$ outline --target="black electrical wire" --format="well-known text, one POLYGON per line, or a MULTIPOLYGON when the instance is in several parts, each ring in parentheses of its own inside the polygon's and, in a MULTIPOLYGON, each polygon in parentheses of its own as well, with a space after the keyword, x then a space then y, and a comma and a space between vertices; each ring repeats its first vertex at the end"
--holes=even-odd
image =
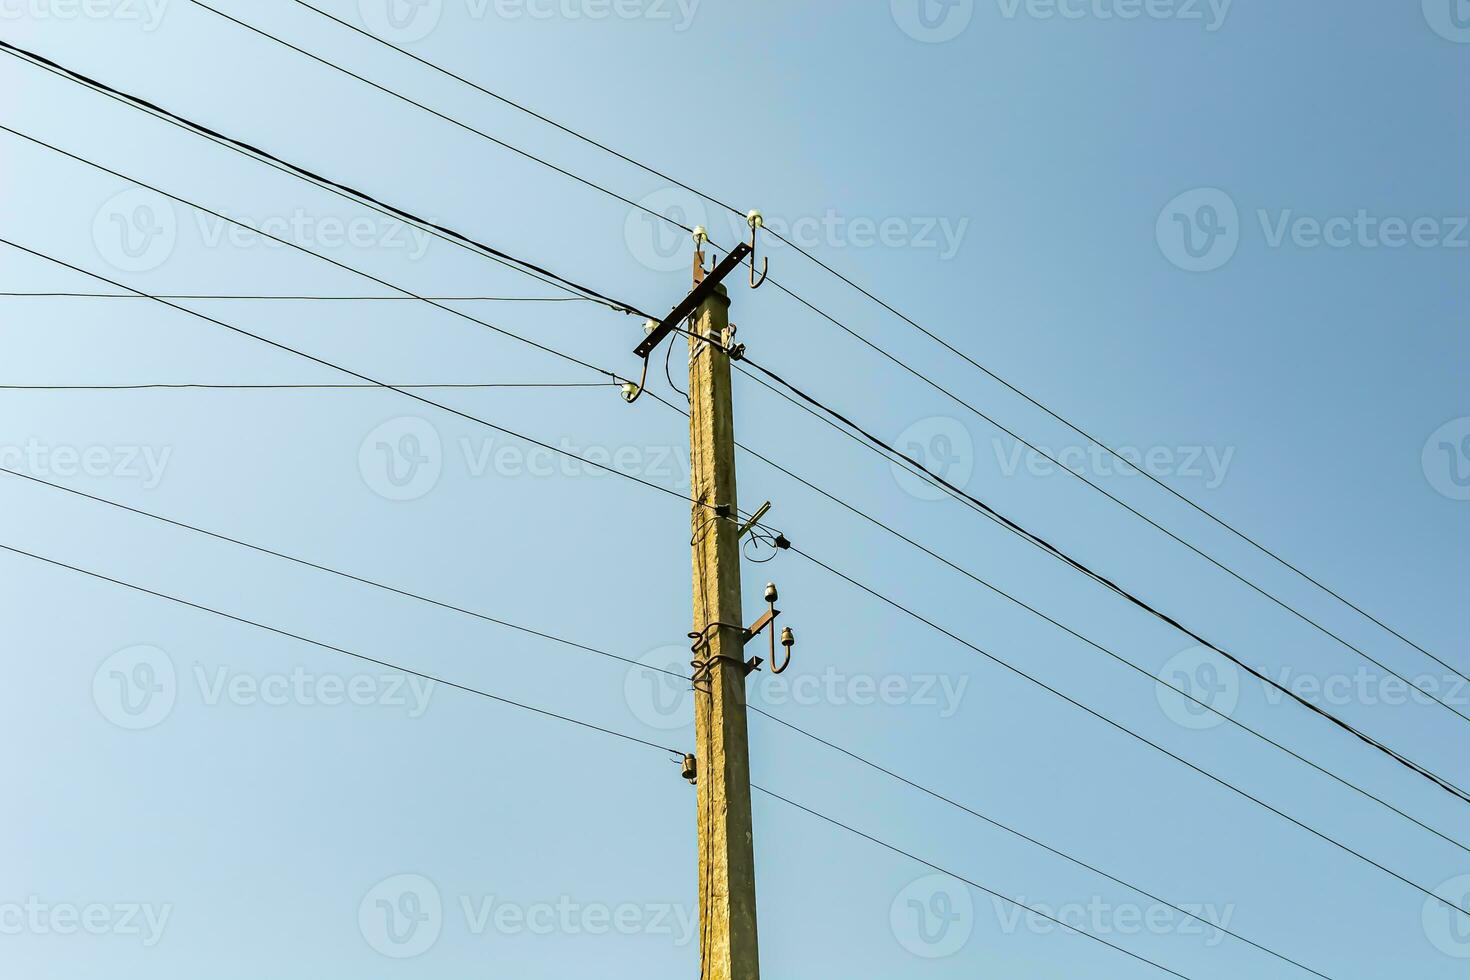
MULTIPOLYGON (((428 68, 468 86, 504 104, 549 125, 558 130, 636 167, 653 176, 677 186, 738 216, 745 217, 739 210, 633 158, 529 108, 525 105, 493 91, 463 76, 444 68, 330 13, 302 0, 294 0, 297 4, 362 36, 399 53, 428 68)), ((659 215, 661 219, 668 220, 665 216, 659 215)))
MULTIPOLYGON (((869 768, 1050 853, 1186 917, 1203 922, 1198 915, 1143 888, 1118 877, 940 793, 928 788, 862 756, 753 705, 748 705, 748 710, 841 754, 869 768)), ((1275 958, 1325 980, 1334 978, 1229 929, 1213 923, 1207 923, 1210 927, 1275 958)))
MULTIPOLYGON (((614 382, 625 383, 629 380, 596 367, 561 350, 542 344, 400 286, 286 239, 256 230, 261 236, 328 263, 333 266, 404 294, 405 298, 419 301, 581 367, 608 375, 614 382)), ((0 124, 0 131, 6 132, 92 168, 144 188, 176 202, 239 227, 248 228, 244 223, 136 178, 132 177, 33 136, 0 124)), ((160 295, 139 292, 139 297, 175 305, 160 295)), ((76 270, 125 289, 133 288, 81 270, 76 270)))
POLYGON ((414 225, 485 256, 603 304, 618 311, 654 318, 637 308, 624 304, 530 262, 517 258, 459 232, 386 203, 366 193, 289 162, 255 146, 233 138, 172 112, 142 98, 128 94, 21 47, 0 40, 0 51, 11 55, 133 107, 291 174, 337 194, 414 225))
MULTIPOLYGON (((284 39, 197 0, 189 0, 195 5, 225 20, 367 85, 373 89, 403 102, 588 187, 610 196, 628 206, 662 220, 668 219, 643 205, 536 155, 387 87, 351 70, 336 64, 284 39)), ((684 230, 692 233, 694 229, 680 225, 684 230)))
MULTIPOLYGON (((769 234, 970 365, 1149 480, 1206 517, 1429 658, 1439 666, 1464 679, 1465 674, 1369 612, 1128 459, 1113 448, 922 325, 798 243, 768 228, 769 234)), ((501 94, 302 0, 294 0, 297 4, 430 69, 452 79, 686 191, 737 216, 744 217, 738 208, 501 94)), ((1169 535, 1326 634, 1367 657, 1336 634, 1330 632, 1189 543, 1166 531, 1169 535)), ((966 407, 1035 452, 1042 451, 966 403, 966 407)), ((846 327, 773 279, 771 284, 841 327, 846 327)), ((1160 526, 1112 495, 1107 495, 1153 525, 1160 526)), ((684 228, 662 214, 659 218, 684 228)), ((1107 491, 1087 481, 1102 493, 1107 491)))
MULTIPOLYGON (((219 383, 140 383, 136 384, 51 385, 43 384, 0 384, 0 390, 49 391, 115 391, 150 390, 382 390, 383 386, 370 384, 241 384, 219 383)), ((389 387, 413 390, 550 389, 587 388, 604 388, 617 385, 617 382, 578 382, 574 383, 451 383, 429 384, 394 384, 389 387)))
MULTIPOLYGON (((1470 683, 1470 677, 1316 580, 1136 465, 1108 446, 936 335, 806 249, 777 232, 770 232, 773 236, 962 359, 1194 508, 1417 650, 1458 677, 1470 683)), ((1044 457, 1166 535, 1321 632, 1470 722, 1469 718, 1376 659, 1146 515, 1077 471, 1071 469, 993 418, 936 383, 774 279, 774 286, 971 412, 1044 457)), ((300 0, 294 2, 407 57, 687 191, 738 216, 742 214, 737 208, 470 80, 300 0)), ((694 229, 632 201, 604 187, 566 171, 420 103, 404 99, 419 108, 533 160, 688 232, 694 229)), ((190 2, 398 98, 404 98, 371 81, 196 0, 190 2)))
MULTIPOLYGON (((278 349, 405 396, 458 417, 524 441, 536 446, 645 486, 685 502, 714 509, 713 505, 702 504, 678 492, 641 477, 578 455, 405 389, 398 388, 327 360, 167 300, 149 297, 166 306, 278 349)), ((0 238, 0 243, 122 289, 131 289, 143 297, 148 293, 4 238, 0 238)))
POLYGON ((1110 726, 1166 755, 1210 780, 1271 812, 1292 824, 1374 867, 1426 896, 1470 918, 1470 910, 1444 898, 1395 871, 1296 819, 1284 812, 1104 715, 943 627, 874 588, 865 584, 793 545, 790 550, 820 568, 909 617, 1039 687, 1110 726))
POLYGON ((751 789, 846 831, 854 835, 949 877, 1018 909, 1031 913, 1061 926, 1069 932, 1084 937, 1181 980, 1193 980, 1188 976, 1067 922, 1060 918, 1030 906, 882 840, 765 788, 752 784, 751 789))
MULTIPOLYGON (((976 573, 944 557, 937 552, 829 491, 804 478, 758 451, 738 442, 737 448, 959 574, 1122 664, 1155 685, 1161 682, 1146 669, 985 579, 976 573)), ((1377 795, 1302 755, 1281 742, 1212 705, 1173 685, 1161 685, 1246 733, 1275 748, 1461 850, 1470 853, 1470 847, 1440 831, 1377 795)), ((747 559, 760 563, 771 559, 754 559, 747 553, 747 559)))
POLYGON ((1470 803, 1469 793, 1294 692, 1259 670, 1219 647, 1180 622, 1064 552, 1054 545, 1006 517, 978 498, 946 481, 915 459, 897 449, 763 366, 744 356, 743 362, 860 435, 880 451, 900 459, 942 484, 952 493, 961 495, 1003 527, 1037 547, 1198 643, 1217 653, 1265 684, 1287 696, 1294 702, 1325 719, 1466 803, 1470 803))
POLYGON ((183 599, 170 594, 154 590, 12 546, 0 543, 0 549, 135 591, 165 600, 290 639, 461 691, 643 746, 682 757, 680 750, 656 744, 640 738, 497 695, 420 671, 376 658, 183 599))
MULTIPOLYGON (((358 301, 397 302, 418 301, 414 296, 343 295, 178 294, 158 293, 159 298, 181 300, 261 301, 321 301, 344 302, 358 301)), ((593 301, 582 296, 547 297, 499 296, 426 296, 425 299, 443 302, 520 302, 524 303, 593 301)), ((85 292, 40 292, 0 291, 0 297, 19 298, 79 298, 133 300, 142 298, 128 294, 85 292)))
MULTIPOLYGON (((828 571, 860 587, 990 659, 1111 725, 1165 753, 1216 782, 1248 798, 1292 823, 1367 862, 1405 883, 1440 901, 1444 900, 1406 878, 1373 861, 1244 792, 1129 730, 1017 669, 912 612, 805 553, 793 547, 794 551, 828 571)), ((367 381, 375 383, 372 379, 314 356, 252 333, 201 313, 164 300, 156 300, 163 305, 176 309, 243 335, 367 381)), ((575 458, 594 466, 600 465, 471 415, 403 390, 406 396, 518 438, 523 439, 548 450, 575 458)), ((132 289, 127 285, 0 237, 0 242, 37 257, 92 277, 120 289, 132 289)), ((701 504, 674 491, 629 474, 603 466, 609 472, 618 473, 631 480, 695 505, 701 504)), ((1470 916, 1470 912, 1446 902, 1446 904, 1470 916)), ((148 295, 134 289, 141 295, 148 295)), ((711 509, 713 505, 704 504, 711 509)))
POLYGON ((384 591, 578 650, 683 679, 685 675, 642 664, 636 660, 493 616, 370 579, 290 554, 259 545, 193 524, 171 518, 5 467, 0 467, 2 473, 161 523, 201 535, 384 591))

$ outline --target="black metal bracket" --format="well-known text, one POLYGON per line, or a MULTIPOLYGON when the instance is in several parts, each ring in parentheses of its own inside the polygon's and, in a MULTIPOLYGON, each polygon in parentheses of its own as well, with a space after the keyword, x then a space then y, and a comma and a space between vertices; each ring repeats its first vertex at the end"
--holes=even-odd
POLYGON ((634 350, 635 355, 646 359, 669 334, 686 319, 712 294, 719 283, 739 266, 741 262, 751 254, 750 246, 741 242, 661 321, 657 327, 646 336, 634 350))

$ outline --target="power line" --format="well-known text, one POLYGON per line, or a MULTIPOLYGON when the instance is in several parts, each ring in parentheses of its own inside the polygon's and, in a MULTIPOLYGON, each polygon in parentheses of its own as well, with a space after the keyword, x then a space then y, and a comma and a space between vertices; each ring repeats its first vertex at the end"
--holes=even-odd
MULTIPOLYGON (((658 213, 618 193, 468 124, 317 55, 280 37, 223 12, 197 0, 189 0, 195 5, 221 18, 367 85, 377 91, 397 99, 579 183, 612 197, 628 206, 664 220, 658 213)), ((683 229, 692 232, 693 228, 683 229)))
POLYGON ((863 592, 1037 686, 1121 732, 1151 747, 1210 780, 1256 804, 1298 827, 1369 864, 1419 892, 1470 918, 1470 910, 1441 897, 1432 891, 1300 821, 1257 797, 1219 777, 1071 697, 934 622, 874 588, 841 571, 793 545, 789 550, 863 592))
MULTIPOLYGON (((124 92, 28 50, 0 39, 0 50, 68 80, 82 85, 117 101, 309 182, 323 189, 382 213, 410 223, 434 235, 535 278, 622 312, 652 318, 646 313, 525 260, 519 259, 461 233, 379 200, 371 195, 287 161, 253 145, 237 140, 138 97, 124 92)), ((265 234, 258 229, 249 228, 254 232, 265 234)))
POLYGON ((168 594, 131 583, 12 546, 0 543, 0 549, 135 591, 162 599, 300 642, 481 697, 639 745, 680 756, 680 750, 656 744, 640 738, 517 701, 420 671, 310 638, 168 594))
POLYGON ((254 551, 272 557, 417 601, 575 649, 686 680, 684 675, 643 664, 636 660, 509 621, 505 619, 465 608, 418 593, 387 584, 237 538, 193 524, 171 518, 5 467, 0 467, 1 473, 82 498, 161 523, 254 551))
POLYGON ((937 552, 827 490, 804 478, 759 452, 737 442, 737 447, 781 473, 954 571, 1124 665, 1154 684, 1161 686, 1326 776, 1459 849, 1470 854, 1470 847, 1442 832, 1375 794, 1302 755, 1281 742, 1212 705, 1173 685, 1164 685, 1146 669, 983 578, 976 573, 944 557, 937 552))
MULTIPOLYGON (((382 390, 385 386, 369 384, 280 384, 140 383, 134 384, 85 385, 0 384, 0 390, 49 391, 109 391, 156 390, 382 390)), ((617 385, 617 382, 580 382, 576 383, 451 383, 429 384, 395 384, 387 387, 414 390, 548 389, 604 388, 617 385)))
MULTIPOLYGON (((537 342, 462 311, 438 302, 284 238, 258 231, 262 237, 281 244, 375 283, 400 292, 407 298, 419 301, 581 367, 610 376, 614 382, 624 383, 630 380, 596 367, 563 351, 537 342)), ((4 131, 92 168, 151 191, 171 200, 242 228, 247 227, 244 223, 136 178, 132 177, 33 136, 0 124, 0 131, 4 131)), ((186 309, 160 296, 136 291, 140 298, 152 299, 180 309, 186 309)), ((124 289, 133 288, 80 269, 76 270, 124 289)))
MULTIPOLYGON (((550 451, 650 488, 685 502, 715 510, 714 505, 694 500, 681 493, 607 464, 603 464, 544 442, 402 388, 398 388, 327 360, 167 300, 149 297, 166 306, 222 327, 233 332, 391 391, 395 391, 411 399, 550 451)), ((122 289, 131 289, 143 297, 148 293, 1 237, 0 244, 4 244, 122 289)))
POLYGON ((891 844, 765 788, 752 784, 751 789, 828 823, 991 896, 1015 908, 1020 909, 1060 925, 1071 933, 1084 937, 1181 980, 1193 980, 1188 976, 1067 922, 1060 918, 1030 906, 891 844))
MULTIPOLYGON (((1424 694, 1427 698, 1469 723, 1470 717, 1455 708, 1432 692, 1417 684, 1336 633, 1328 629, 1282 600, 1132 506, 1083 474, 1060 462, 1055 457, 906 364, 888 352, 853 333, 859 339, 916 377, 1031 450, 1100 493, 1138 518, 1264 597, 1381 670, 1424 694)), ((1470 679, 1441 661, 1436 661, 1469 684, 1470 679)), ((831 409, 812 400, 827 412, 831 409)), ((755 367, 764 371, 759 365, 750 362, 755 367)), ((782 381, 789 389, 789 383, 782 381)))
POLYGON ((745 357, 744 362, 859 434, 881 452, 889 454, 922 471, 945 486, 950 492, 961 495, 998 524, 1198 643, 1217 653, 1262 682, 1279 691, 1296 703, 1325 719, 1466 803, 1470 803, 1469 793, 1308 700, 1208 640, 1185 625, 1064 552, 1054 545, 1001 514, 983 501, 948 482, 918 461, 900 451, 776 374, 745 357))
MULTIPOLYGON (((416 301, 417 297, 405 296, 350 295, 171 294, 158 293, 159 298, 179 300, 261 301, 403 302, 416 301)), ((592 301, 582 296, 548 297, 505 296, 426 296, 425 299, 444 302, 554 303, 592 301)), ((19 298, 79 298, 121 300, 135 300, 143 298, 127 294, 83 292, 0 291, 0 297, 19 298)))
MULTIPOLYGON (((1048 852, 1187 917, 1203 922, 1199 915, 1092 865, 901 775, 885 767, 753 705, 749 705, 748 710, 846 756, 872 769, 1048 852)), ((1325 980, 1333 980, 1329 976, 1229 929, 1212 923, 1208 924, 1233 938, 1282 961, 1325 980)))
MULTIPOLYGON (((1470 716, 1465 715, 1429 691, 1425 690, 1341 637, 1322 626, 1270 593, 1251 582, 1233 570, 1112 494, 1104 488, 1068 467, 1062 468, 1174 540, 1183 545, 1291 613, 1359 655, 1373 665, 1425 694, 1430 699, 1462 719, 1470 722, 1470 716)), ((580 182, 608 194, 629 205, 665 221, 672 220, 601 186, 562 169, 443 113, 392 91, 350 70, 337 65, 278 37, 221 12, 197 0, 190 0, 195 4, 259 35, 265 37, 318 62, 365 83, 378 90, 407 102, 435 116, 502 146, 528 157, 580 182)), ((1424 768, 1369 737, 1281 685, 1275 683, 1268 678, 1191 631, 1175 620, 1160 612, 1091 570, 1071 560, 1058 551, 1056 554, 1119 594, 1157 616, 1203 645, 1215 650, 1267 683, 1272 684, 1301 704, 1331 720, 1375 747, 1392 755, 1401 763, 1412 768, 1464 800, 1470 803, 1470 795, 1424 768)), ((888 352, 873 344, 843 325, 838 323, 844 329, 903 368, 1023 444, 1059 465, 1052 457, 997 421, 929 379, 888 352)), ((786 292, 836 323, 838 322, 787 289, 786 292)), ((687 231, 692 230, 677 222, 670 222, 687 231)), ((750 362, 757 369, 765 371, 760 365, 750 362)), ((775 374, 769 374, 773 378, 780 380, 775 374)), ((465 82, 479 89, 472 83, 465 82)), ((782 380, 782 384, 790 385, 782 380)))
MULTIPOLYGON (((888 351, 875 344, 777 281, 772 280, 773 285, 785 293, 924 382, 1027 447, 1050 461, 1180 544, 1278 605, 1306 623, 1359 655, 1370 663, 1401 681, 1414 687, 1431 700, 1465 720, 1470 721, 1470 717, 1458 711, 1433 693, 1419 686, 1337 634, 1308 617, 1292 606, 1248 579, 1146 515, 1082 474, 1062 464, 1048 453, 993 418, 936 383, 888 351)), ((499 139, 448 115, 402 95, 286 41, 196 0, 190 0, 195 4, 225 19, 364 83, 379 91, 400 99, 439 118, 514 152, 661 220, 687 231, 692 229, 629 199, 603 186, 557 166, 520 148, 499 139)), ((301 5, 354 30, 449 76, 536 117, 601 149, 674 183, 738 215, 738 210, 694 189, 578 133, 466 79, 416 56, 309 5, 302 2, 301 5)), ((784 236, 776 234, 777 238, 794 248, 826 270, 904 320, 934 340, 986 373, 1124 462, 1129 462, 1110 448, 994 374, 885 302, 784 236)), ((1449 664, 1390 628, 1355 605, 1347 603, 1353 608, 1425 654, 1441 666, 1463 679, 1470 681, 1449 664)), ((1243 538, 1243 535, 1149 474, 1145 474, 1153 481, 1243 538)), ((619 304, 582 287, 576 287, 626 312, 637 312, 646 317, 650 316, 624 304, 619 304)), ((445 232, 450 230, 392 209, 401 216, 445 232)), ((1340 600, 1347 601, 1298 569, 1288 564, 1288 566, 1340 600)), ((172 118, 186 123, 191 127, 203 128, 167 113, 172 118)), ((1267 550, 1251 539, 1244 539, 1261 550, 1267 550)), ((355 196, 372 200, 359 192, 351 191, 355 196)), ((263 152, 251 147, 252 152, 266 156, 263 152)), ((1285 564, 1277 555, 1265 552, 1285 564)), ((91 84, 107 88, 101 84, 86 80, 91 84)), ((30 55, 40 61, 46 61, 39 56, 30 55)), ((65 69, 60 69, 70 75, 76 75, 65 69)))
MULTIPOLYGON (((769 234, 950 352, 1078 434, 1225 529, 1420 652, 1445 669, 1463 678, 1462 672, 1298 567, 1125 457, 1107 443, 1094 436, 930 330, 796 242, 767 227, 769 234)), ((499 93, 302 0, 294 0, 300 6, 431 69, 688 192, 735 215, 744 217, 738 208, 499 93)), ((1351 645, 1182 539, 1162 527, 1158 528, 1320 630, 1367 657, 1351 645)), ((1012 431, 965 403, 960 403, 1034 451, 1050 457, 1012 431)), ((845 330, 845 326, 773 279, 771 284, 845 330)), ((1085 481, 1149 523, 1160 526, 1095 484, 1085 481)), ((691 230, 664 215, 658 215, 664 221, 686 230, 691 230)), ((1052 459, 1053 463, 1083 479, 1081 475, 1052 459)))
MULTIPOLYGON (((420 64, 551 126, 556 129, 638 168, 651 175, 675 185, 742 218, 744 214, 733 206, 710 196, 675 178, 641 162, 581 133, 463 76, 438 65, 303 0, 294 0, 297 4, 362 36, 386 47, 420 64)), ((658 215, 662 220, 671 221, 666 216, 658 215)))

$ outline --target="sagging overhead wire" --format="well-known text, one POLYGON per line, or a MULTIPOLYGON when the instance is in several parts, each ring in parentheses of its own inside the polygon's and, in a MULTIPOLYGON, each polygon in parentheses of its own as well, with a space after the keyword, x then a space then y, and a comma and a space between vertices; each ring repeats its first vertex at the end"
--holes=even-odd
POLYGON ((919 461, 876 436, 847 417, 746 356, 743 362, 855 433, 890 460, 898 459, 944 487, 947 491, 967 501, 994 522, 1199 644, 1218 654, 1266 685, 1288 697, 1295 703, 1324 719, 1465 803, 1470 803, 1470 793, 1310 701, 1214 643, 1046 540, 1005 516, 982 500, 946 480, 919 461))
MULTIPOLYGON (((1352 601, 1132 461, 1105 442, 1040 401, 794 241, 779 232, 767 229, 768 233, 915 330, 1110 455, 1115 460, 1143 476, 1208 519, 1288 569, 1461 679, 1466 679, 1466 674, 1352 601)), ((475 90, 694 195, 738 217, 743 213, 735 206, 586 135, 524 105, 302 0, 294 0, 298 5, 418 63, 475 90)), ((1400 679, 1400 675, 1214 558, 1075 471, 1064 468, 1156 528, 1333 639, 1400 679)), ((934 383, 904 362, 773 279, 772 283, 784 293, 929 384, 934 383)), ((939 391, 1037 453, 1049 455, 989 416, 941 387, 939 391)), ((663 214, 657 217, 680 228, 689 229, 663 214)))
POLYGON ((352 200, 394 217, 535 277, 620 312, 645 316, 649 315, 531 262, 518 258, 452 229, 385 202, 363 191, 321 175, 250 144, 226 135, 141 98, 122 91, 19 46, 0 40, 0 51, 27 62, 215 142, 226 146, 352 200))

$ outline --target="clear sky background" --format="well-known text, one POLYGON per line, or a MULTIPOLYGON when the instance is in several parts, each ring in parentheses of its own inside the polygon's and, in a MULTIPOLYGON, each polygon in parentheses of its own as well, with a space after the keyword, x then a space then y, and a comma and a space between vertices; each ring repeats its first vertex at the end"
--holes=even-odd
MULTIPOLYGON (((1464 623, 1470 455, 1465 292, 1470 138, 1454 105, 1470 74, 1470 12, 1463 3, 1060 2, 729 3, 659 0, 404 4, 319 0, 325 8, 798 235, 812 251, 1032 396, 1114 445, 1143 453, 1152 472, 1460 670, 1470 670, 1464 623)), ((400 687, 391 670, 11 553, 0 555, 7 669, 0 707, 7 752, 0 966, 17 978, 693 977, 698 971, 695 799, 669 755, 452 689, 400 687)), ((688 514, 676 497, 530 451, 522 441, 383 390, 1 392, 1 466, 663 668, 689 659, 688 514)), ((748 618, 771 577, 800 640, 785 687, 758 674, 751 703, 1332 978, 1464 976, 1470 926, 1413 888, 787 553, 744 571, 748 618)), ((1136 664, 1133 671, 746 455, 739 493, 801 547, 1032 676, 1424 888, 1467 902, 1470 853, 1159 688, 1162 676, 1453 839, 1470 845, 1465 806, 958 504, 934 495, 757 384, 734 392, 741 441, 1136 664)), ((1084 439, 767 236, 772 276, 1011 430, 1076 464, 1110 491, 1401 675, 1434 688, 1453 710, 1403 696, 1385 672, 1066 474, 1034 465, 1007 435, 779 292, 732 283, 732 316, 753 356, 1258 668, 1454 782, 1469 783, 1470 694, 1450 672, 1144 480, 1089 457, 1084 439)), ((622 204, 191 4, 0 0, 0 37, 648 310, 665 311, 688 289, 687 240, 622 204)), ((0 474, 0 543, 676 749, 693 747, 691 696, 647 672, 0 474)), ((1163 973, 759 794, 755 814, 763 974, 772 978, 1151 977, 1163 973)), ((0 123, 420 293, 547 298, 557 292, 8 56, 0 59, 0 123)), ((756 716, 751 764, 757 784, 1196 980, 1310 975, 756 716)), ((0 133, 0 236, 149 292, 349 295, 392 292, 326 262, 261 240, 6 132, 0 133)), ((148 300, 3 297, 1 384, 341 383, 333 371, 148 300)), ((598 376, 423 303, 206 301, 185 305, 390 383, 598 381, 598 376)), ((220 9, 730 244, 744 225, 641 172, 285 0, 218 0, 220 9)), ((682 493, 688 490, 684 420, 647 398, 628 408, 611 387, 437 392, 444 403, 682 493)), ((616 372, 633 373, 641 322, 588 303, 472 302, 454 308, 616 372)), ((116 291, 5 246, 0 291, 116 291)))

